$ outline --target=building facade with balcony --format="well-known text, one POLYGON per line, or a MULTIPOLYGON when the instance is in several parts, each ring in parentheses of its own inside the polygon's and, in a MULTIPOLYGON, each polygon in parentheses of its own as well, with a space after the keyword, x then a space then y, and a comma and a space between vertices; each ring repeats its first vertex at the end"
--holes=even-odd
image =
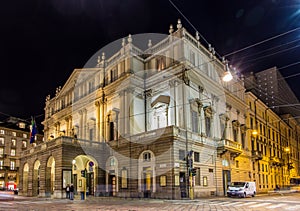
POLYGON ((105 52, 100 52, 98 58, 91 58, 93 65, 80 69, 75 69, 63 87, 57 89, 55 97, 46 96, 44 128, 45 142, 32 149, 23 152, 20 167, 22 172, 20 194, 30 196, 34 195, 45 196, 64 197, 66 184, 73 183, 77 193, 82 192, 98 196, 143 197, 177 199, 216 195, 224 195, 230 181, 234 179, 247 179, 249 166, 243 165, 250 152, 244 150, 247 144, 245 137, 246 111, 243 82, 235 74, 232 82, 225 83, 221 79, 226 69, 226 61, 217 59, 214 49, 210 45, 206 47, 200 43, 199 35, 193 36, 178 21, 176 30, 171 26, 169 30, 170 34, 163 37, 155 44, 145 38, 143 43, 147 48, 139 47, 135 42, 135 36, 130 35, 118 43, 120 47, 106 58, 105 52), (243 178, 238 175, 238 171, 243 172, 243 178), (236 164, 239 157, 240 167, 236 164))
POLYGON ((20 163, 20 155, 22 151, 29 149, 33 147, 37 144, 43 141, 43 135, 37 135, 36 138, 35 143, 31 144, 29 140, 30 133, 29 124, 24 120, 19 119, 14 117, 10 117, 4 121, 0 123, 0 190, 14 190, 19 187, 19 171, 20 163))
POLYGON ((256 182, 258 192, 266 192, 270 190, 273 190, 278 186, 282 188, 286 187, 290 185, 290 179, 293 177, 299 177, 299 138, 296 136, 299 131, 299 125, 292 115, 286 115, 280 116, 276 113, 256 96, 251 92, 246 92, 246 102, 249 108, 247 115, 247 120, 246 122, 248 145, 247 151, 251 151, 251 160, 249 174, 249 179, 256 182))

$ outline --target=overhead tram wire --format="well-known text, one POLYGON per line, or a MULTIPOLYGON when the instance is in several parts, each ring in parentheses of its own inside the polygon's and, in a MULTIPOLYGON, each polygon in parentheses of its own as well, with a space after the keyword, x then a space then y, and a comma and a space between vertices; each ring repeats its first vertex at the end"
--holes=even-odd
POLYGON ((285 49, 272 53, 253 59, 250 59, 244 62, 240 63, 240 65, 241 65, 251 62, 259 60, 266 58, 270 56, 274 56, 274 55, 282 53, 296 48, 300 47, 300 44, 297 45, 292 47, 291 47, 287 49, 285 49))
POLYGON ((272 37, 268 38, 264 40, 248 46, 238 50, 232 52, 224 55, 226 57, 227 57, 240 52, 248 49, 259 45, 272 40, 285 35, 291 33, 300 29, 300 27, 298 27, 294 29, 288 31, 272 37))
POLYGON ((268 51, 270 51, 274 49, 279 48, 284 46, 289 45, 298 41, 300 41, 300 38, 286 43, 285 43, 269 48, 255 53, 250 55, 246 55, 238 58, 240 59, 238 60, 241 60, 251 57, 264 53, 268 51))

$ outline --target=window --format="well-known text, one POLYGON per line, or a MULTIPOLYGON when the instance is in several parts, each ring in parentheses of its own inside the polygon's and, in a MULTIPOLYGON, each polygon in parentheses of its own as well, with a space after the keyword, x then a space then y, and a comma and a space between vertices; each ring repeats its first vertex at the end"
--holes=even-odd
POLYGON ((27 138, 27 134, 23 134, 23 138, 27 138))
POLYGON ((4 134, 5 133, 4 130, 0 130, 0 134, 4 134))
POLYGON ((194 111, 191 112, 192 116, 192 131, 198 133, 198 112, 194 111))
POLYGON ((91 129, 89 131, 89 140, 91 140, 91 142, 94 138, 94 131, 95 130, 91 129))
POLYGON ((109 136, 110 134, 109 139, 110 141, 114 140, 114 122, 110 122, 109 125, 109 133, 110 131, 109 136))
POLYGON ((239 168, 239 162, 240 161, 236 160, 236 168, 239 168))
POLYGON ((186 156, 185 155, 185 151, 183 150, 179 150, 179 160, 183 160, 184 161, 186 156))
POLYGON ((16 150, 15 149, 11 149, 11 154, 10 152, 11 156, 16 156, 16 150))
POLYGON ((110 160, 110 166, 115 166, 115 160, 116 159, 112 158, 110 160))
POLYGON ((194 161, 196 162, 200 162, 200 156, 199 152, 194 152, 194 161))
POLYGON ((201 180, 200 177, 201 179, 200 174, 200 168, 196 168, 195 183, 196 186, 200 186, 201 184, 201 180))
POLYGON ((204 176, 203 179, 203 186, 208 186, 207 176, 204 176))
POLYGON ((156 59, 157 65, 156 67, 158 71, 165 69, 166 65, 166 62, 165 57, 162 56, 156 59))
POLYGON ((0 137, 0 145, 4 145, 4 138, 2 137, 0 137))
POLYGON ((207 116, 205 118, 205 123, 206 135, 209 137, 211 137, 211 117, 207 116))
POLYGON ((16 162, 15 161, 11 161, 10 164, 10 170, 17 170, 15 169, 16 167, 16 162))
POLYGON ((13 131, 12 134, 12 136, 16 137, 16 132, 13 131))
POLYGON ((212 111, 211 107, 206 107, 205 109, 204 107, 205 117, 205 126, 206 134, 209 138, 210 137, 212 136, 211 131, 211 125, 212 115, 212 111))
POLYGON ((27 141, 23 140, 22 143, 22 148, 26 148, 27 146, 27 141))
POLYGON ((3 169, 3 160, 0 160, 0 169, 3 169))
POLYGON ((166 175, 161 175, 160 178, 160 185, 161 187, 165 187, 166 186, 167 178, 166 180, 166 175))
POLYGON ((191 49, 190 54, 190 61, 195 67, 195 54, 191 49))
POLYGON ((4 153, 4 148, 0 148, 0 157, 3 157, 4 153))
POLYGON ((149 152, 145 152, 143 155, 143 160, 146 161, 151 161, 151 153, 149 152))
POLYGON ((19 128, 25 129, 26 128, 26 124, 24 122, 20 122, 19 124, 19 128))
POLYGON ((121 183, 121 188, 127 188, 128 187, 127 184, 127 171, 125 168, 121 170, 121 178, 122 176, 121 183))
POLYGON ((12 146, 15 147, 16 145, 16 141, 17 140, 13 139, 11 141, 12 146))

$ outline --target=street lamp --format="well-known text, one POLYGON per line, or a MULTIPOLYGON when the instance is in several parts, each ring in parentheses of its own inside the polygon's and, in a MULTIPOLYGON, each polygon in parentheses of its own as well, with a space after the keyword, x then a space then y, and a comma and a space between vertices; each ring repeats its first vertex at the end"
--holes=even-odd
MULTIPOLYGON (((288 160, 287 164, 288 178, 287 178, 289 181, 290 171, 290 160, 289 162, 290 149, 291 148, 287 147, 284 149, 287 155, 287 160, 288 160)), ((288 180, 287 183, 288 185, 288 180)))

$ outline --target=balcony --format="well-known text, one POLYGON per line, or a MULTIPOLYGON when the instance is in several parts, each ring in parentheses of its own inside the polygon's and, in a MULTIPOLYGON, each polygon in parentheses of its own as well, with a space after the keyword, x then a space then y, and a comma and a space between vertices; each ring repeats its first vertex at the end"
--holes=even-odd
POLYGON ((252 151, 252 159, 256 161, 264 159, 263 158, 263 156, 261 151, 252 151))
POLYGON ((227 152, 229 152, 231 157, 235 157, 239 156, 242 152, 242 145, 239 143, 226 139, 225 140, 221 140, 218 142, 218 146, 217 148, 218 154, 222 154, 221 155, 227 152))
POLYGON ((269 163, 270 161, 270 165, 273 166, 275 166, 280 167, 284 165, 284 163, 282 159, 277 157, 271 157, 269 163))

